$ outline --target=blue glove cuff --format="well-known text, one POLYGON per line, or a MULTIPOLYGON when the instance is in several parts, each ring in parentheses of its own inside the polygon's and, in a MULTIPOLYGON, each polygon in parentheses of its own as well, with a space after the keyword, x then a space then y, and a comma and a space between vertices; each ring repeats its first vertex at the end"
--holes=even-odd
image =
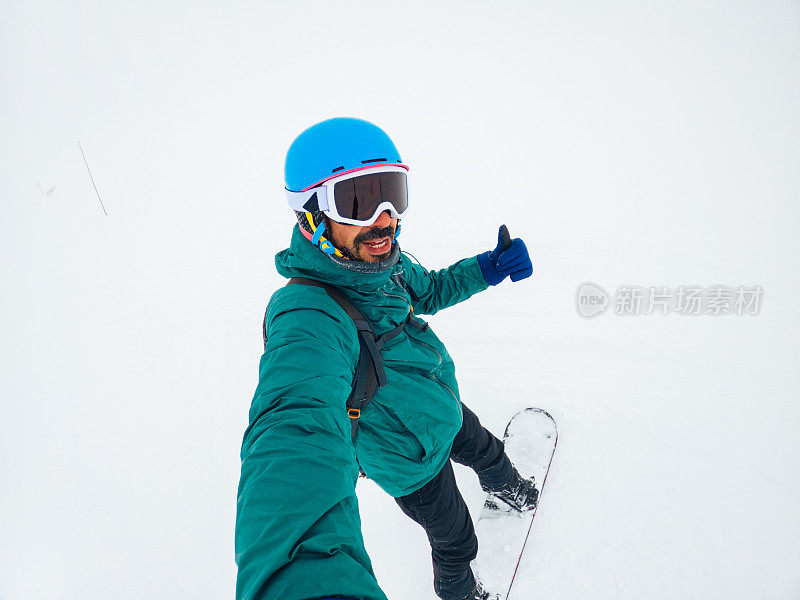
POLYGON ((508 274, 507 273, 502 275, 497 271, 494 261, 492 259, 492 251, 487 251, 477 256, 478 261, 481 272, 484 279, 488 284, 494 286, 503 281, 508 274))

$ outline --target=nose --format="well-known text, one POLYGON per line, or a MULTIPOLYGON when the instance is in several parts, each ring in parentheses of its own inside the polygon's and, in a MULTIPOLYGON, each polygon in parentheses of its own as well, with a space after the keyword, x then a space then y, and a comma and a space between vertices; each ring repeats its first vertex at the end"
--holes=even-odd
POLYGON ((373 227, 377 227, 381 228, 386 227, 390 224, 391 220, 390 214, 388 210, 382 212, 373 224, 373 227))

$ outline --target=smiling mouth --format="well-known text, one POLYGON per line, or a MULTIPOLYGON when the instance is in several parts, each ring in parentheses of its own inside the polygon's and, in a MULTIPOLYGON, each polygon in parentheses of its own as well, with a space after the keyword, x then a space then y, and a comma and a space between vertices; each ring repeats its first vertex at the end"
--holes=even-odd
POLYGON ((388 252, 391 246, 391 238, 388 236, 376 239, 362 242, 363 245, 366 246, 369 252, 375 254, 380 254, 388 252))

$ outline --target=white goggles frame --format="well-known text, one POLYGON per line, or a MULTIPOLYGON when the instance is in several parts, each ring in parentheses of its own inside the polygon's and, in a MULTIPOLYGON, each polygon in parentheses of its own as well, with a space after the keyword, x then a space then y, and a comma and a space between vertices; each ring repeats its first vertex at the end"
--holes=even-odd
POLYGON ((408 173, 408 168, 395 165, 388 165, 377 167, 371 166, 367 168, 351 171, 343 175, 326 180, 314 187, 298 192, 294 192, 286 189, 287 199, 289 205, 293 210, 306 213, 305 203, 316 194, 319 210, 333 220, 340 223, 363 226, 368 226, 373 224, 384 210, 389 210, 392 217, 399 219, 407 210, 400 214, 391 202, 385 201, 378 205, 370 219, 362 221, 352 219, 339 215, 334 200, 334 187, 336 183, 364 175, 387 172, 395 172, 408 173))

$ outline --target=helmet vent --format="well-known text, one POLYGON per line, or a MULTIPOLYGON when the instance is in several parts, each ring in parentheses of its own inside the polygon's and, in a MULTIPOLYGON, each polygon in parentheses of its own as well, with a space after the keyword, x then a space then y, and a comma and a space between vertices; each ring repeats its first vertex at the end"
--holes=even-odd
POLYGON ((375 162, 385 162, 388 160, 385 158, 374 158, 376 159, 362 160, 362 164, 374 163, 375 162))
POLYGON ((344 166, 339 166, 339 167, 332 169, 332 173, 334 173, 345 168, 344 166))

